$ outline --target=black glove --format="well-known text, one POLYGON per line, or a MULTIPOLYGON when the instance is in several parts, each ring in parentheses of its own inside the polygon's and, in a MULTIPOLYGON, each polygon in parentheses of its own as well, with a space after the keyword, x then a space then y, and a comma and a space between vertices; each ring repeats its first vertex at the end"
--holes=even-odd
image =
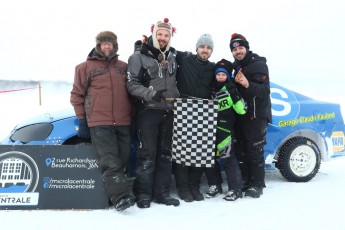
POLYGON ((89 128, 87 122, 88 121, 84 118, 80 119, 79 118, 79 123, 78 136, 81 137, 79 138, 90 139, 90 133, 89 128))
POLYGON ((225 82, 226 87, 229 92, 230 92, 230 90, 236 89, 236 87, 234 83, 230 80, 227 79, 225 82))
POLYGON ((143 42, 141 40, 137 40, 134 44, 134 51, 139 50, 141 47, 143 42))
POLYGON ((236 87, 234 83, 231 81, 227 81, 226 83, 226 87, 232 99, 233 103, 234 104, 235 104, 242 99, 242 97, 239 92, 238 92, 236 87))
POLYGON ((160 100, 165 98, 165 96, 163 94, 163 92, 168 91, 165 89, 161 90, 156 91, 156 92, 152 98, 152 100, 159 102, 162 101, 160 100))

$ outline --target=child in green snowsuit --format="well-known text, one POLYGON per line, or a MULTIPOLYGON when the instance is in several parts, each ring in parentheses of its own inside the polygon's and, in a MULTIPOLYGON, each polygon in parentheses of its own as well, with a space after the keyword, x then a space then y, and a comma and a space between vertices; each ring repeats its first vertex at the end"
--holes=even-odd
POLYGON ((235 118, 235 113, 240 114, 245 114, 245 106, 241 96, 238 92, 235 85, 230 79, 232 71, 232 63, 224 59, 223 59, 217 63, 215 67, 215 82, 214 86, 215 90, 215 98, 218 102, 218 113, 216 139, 216 154, 224 168, 227 179, 228 187, 228 193, 223 199, 227 201, 236 201, 242 198, 242 193, 241 189, 243 184, 241 173, 238 163, 233 150, 233 137, 235 118))

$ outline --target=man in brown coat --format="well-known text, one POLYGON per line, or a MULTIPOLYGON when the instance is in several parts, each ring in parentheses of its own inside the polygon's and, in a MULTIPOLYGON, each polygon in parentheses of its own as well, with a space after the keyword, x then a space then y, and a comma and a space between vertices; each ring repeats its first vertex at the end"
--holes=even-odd
POLYGON ((128 164, 130 153, 130 138, 131 104, 126 88, 125 81, 126 77, 127 63, 118 59, 118 48, 117 37, 112 31, 105 31, 98 34, 96 38, 96 46, 89 54, 86 61, 76 66, 73 88, 71 94, 70 101, 74 108, 80 124, 78 135, 82 138, 89 138, 91 135, 91 140, 97 154, 97 161, 101 171, 107 194, 117 210, 120 211, 132 206, 135 202, 128 188, 125 176, 124 171, 128 164))

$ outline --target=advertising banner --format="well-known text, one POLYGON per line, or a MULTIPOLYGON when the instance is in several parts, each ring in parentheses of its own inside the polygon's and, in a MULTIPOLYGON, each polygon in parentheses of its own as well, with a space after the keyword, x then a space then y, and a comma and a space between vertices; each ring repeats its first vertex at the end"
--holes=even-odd
POLYGON ((103 209, 109 207, 108 198, 105 192, 101 175, 96 163, 94 150, 91 145, 51 146, 32 145, 28 146, 18 145, 0 145, 0 210, 11 209, 103 209))

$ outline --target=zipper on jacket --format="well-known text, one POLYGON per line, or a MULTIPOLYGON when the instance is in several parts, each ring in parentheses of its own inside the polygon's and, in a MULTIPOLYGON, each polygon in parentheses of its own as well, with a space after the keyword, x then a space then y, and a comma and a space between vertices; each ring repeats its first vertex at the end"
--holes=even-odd
POLYGON ((253 117, 256 118, 256 96, 254 96, 253 99, 253 117))

